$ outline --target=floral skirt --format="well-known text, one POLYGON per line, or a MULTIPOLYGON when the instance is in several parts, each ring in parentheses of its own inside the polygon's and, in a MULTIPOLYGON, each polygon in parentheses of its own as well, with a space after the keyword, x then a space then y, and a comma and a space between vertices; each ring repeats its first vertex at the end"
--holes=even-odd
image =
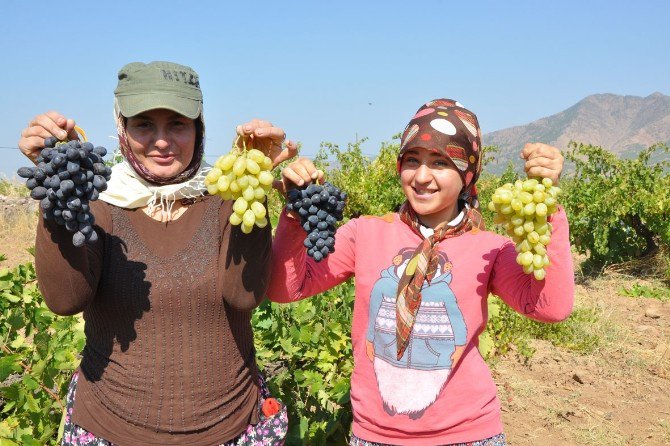
MULTIPOLYGON (((248 426, 245 432, 236 438, 220 446, 282 446, 288 429, 288 415, 286 406, 271 397, 264 378, 259 373, 260 393, 259 413, 260 419, 258 424, 248 426), (275 413, 266 416, 265 413, 275 413)), ((79 375, 77 371, 73 376, 69 386, 66 398, 66 408, 63 435, 61 445, 66 446, 114 446, 111 442, 98 437, 73 423, 71 419, 77 383, 79 375)))
MULTIPOLYGON (((453 444, 451 445, 444 445, 447 446, 507 446, 506 439, 504 432, 495 436, 485 439, 477 441, 453 444)), ((350 446, 391 446, 386 444, 370 442, 361 439, 352 434, 350 446)))

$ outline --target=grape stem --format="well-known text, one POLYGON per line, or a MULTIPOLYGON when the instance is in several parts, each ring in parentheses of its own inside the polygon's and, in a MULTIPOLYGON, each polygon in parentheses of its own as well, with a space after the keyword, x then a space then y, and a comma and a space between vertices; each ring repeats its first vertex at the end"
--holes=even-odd
POLYGON ((74 128, 74 129, 82 138, 84 143, 88 141, 85 131, 80 127, 75 125, 74 128))
POLYGON ((237 135, 233 143, 233 149, 235 149, 239 153, 247 152, 246 144, 245 140, 241 135, 237 135), (238 144, 241 138, 242 143, 242 147, 241 148, 238 144))

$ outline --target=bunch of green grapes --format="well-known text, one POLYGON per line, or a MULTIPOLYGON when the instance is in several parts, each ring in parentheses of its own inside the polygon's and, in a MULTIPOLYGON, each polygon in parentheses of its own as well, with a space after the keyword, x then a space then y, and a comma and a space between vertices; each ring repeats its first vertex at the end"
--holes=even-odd
POLYGON ((546 248, 551 239, 552 225, 546 219, 556 211, 558 205, 557 198, 560 193, 560 188, 554 186, 551 179, 545 178, 540 180, 532 178, 523 181, 517 180, 514 184, 508 183, 496 189, 488 206, 489 210, 495 212, 494 223, 503 225, 507 233, 516 242, 517 260, 526 274, 533 274, 537 280, 544 280, 546 273, 545 268, 550 262, 546 248))
POLYGON ((255 226, 262 228, 268 224, 266 207, 263 202, 271 189, 274 178, 271 172, 273 167, 272 160, 259 150, 252 148, 240 147, 235 144, 229 153, 220 157, 205 178, 205 184, 211 195, 218 195, 225 200, 234 199, 233 211, 228 220, 233 225, 241 225, 242 233, 249 234, 255 226))

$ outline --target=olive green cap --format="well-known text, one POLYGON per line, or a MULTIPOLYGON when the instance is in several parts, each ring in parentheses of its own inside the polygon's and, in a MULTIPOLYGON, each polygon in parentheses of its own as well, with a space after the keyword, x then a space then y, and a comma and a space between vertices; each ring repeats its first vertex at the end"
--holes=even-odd
POLYGON ((147 64, 139 62, 130 63, 121 68, 118 74, 118 84, 114 92, 119 110, 124 117, 131 117, 146 111, 161 108, 172 110, 191 119, 196 119, 201 115, 203 103, 198 74, 190 67, 169 62, 158 61, 147 64))

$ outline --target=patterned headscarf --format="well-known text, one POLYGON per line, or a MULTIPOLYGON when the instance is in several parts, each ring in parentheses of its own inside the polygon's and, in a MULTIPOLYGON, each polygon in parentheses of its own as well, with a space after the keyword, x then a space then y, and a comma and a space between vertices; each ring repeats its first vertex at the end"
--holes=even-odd
POLYGON ((457 169, 463 181, 464 188, 459 198, 463 200, 473 208, 478 208, 477 193, 475 184, 481 172, 481 131, 476 115, 462 106, 459 102, 449 99, 437 99, 429 102, 420 107, 407 125, 402 135, 400 149, 397 160, 397 168, 399 173, 403 156, 408 149, 415 148, 423 148, 447 156, 457 169))
MULTIPOLYGON (((468 231, 484 229, 483 220, 478 210, 477 192, 475 185, 481 171, 481 132, 476 116, 456 101, 449 99, 436 99, 425 104, 418 110, 403 132, 397 166, 399 173, 404 153, 410 149, 421 148, 445 155, 457 169, 463 181, 464 186, 459 198, 464 201, 465 211, 464 218, 455 226, 449 226, 447 221, 438 225, 431 236, 424 239, 416 249, 413 256, 399 281, 396 303, 396 324, 397 358, 401 359, 407 347, 421 301, 421 292, 424 282, 430 283, 435 275, 438 264, 438 244, 444 239, 460 235, 468 231)), ((419 217, 406 200, 400 210, 400 218, 421 237, 419 217)))

